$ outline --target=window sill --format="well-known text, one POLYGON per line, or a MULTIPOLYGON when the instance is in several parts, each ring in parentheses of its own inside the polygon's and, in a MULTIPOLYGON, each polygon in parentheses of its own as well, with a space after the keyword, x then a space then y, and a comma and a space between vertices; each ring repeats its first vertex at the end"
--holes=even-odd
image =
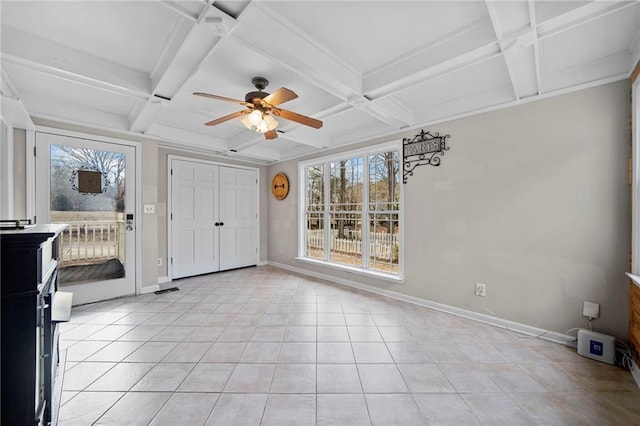
POLYGON ((399 275, 394 275, 376 271, 366 270, 365 269, 332 263, 319 260, 302 257, 295 257, 295 259, 312 265, 322 266, 327 268, 351 273, 362 276, 384 280, 400 284, 404 283, 403 277, 399 275))

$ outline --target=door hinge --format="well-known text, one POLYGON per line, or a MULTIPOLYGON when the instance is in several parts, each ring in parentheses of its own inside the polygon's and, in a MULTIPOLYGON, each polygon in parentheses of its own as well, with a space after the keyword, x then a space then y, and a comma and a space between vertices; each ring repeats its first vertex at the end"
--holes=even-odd
POLYGON ((173 257, 171 257, 171 264, 173 264, 173 257))
POLYGON ((170 169, 170 174, 173 175, 173 169, 170 169))
POLYGON ((258 253, 258 248, 256 248, 256 253, 258 253))
POLYGON ((256 184, 258 184, 258 179, 256 177, 256 184))
POLYGON ((173 220, 173 215, 172 212, 170 215, 170 219, 173 220))
POLYGON ((37 151, 35 145, 33 148, 33 156, 36 157, 36 153, 37 151))

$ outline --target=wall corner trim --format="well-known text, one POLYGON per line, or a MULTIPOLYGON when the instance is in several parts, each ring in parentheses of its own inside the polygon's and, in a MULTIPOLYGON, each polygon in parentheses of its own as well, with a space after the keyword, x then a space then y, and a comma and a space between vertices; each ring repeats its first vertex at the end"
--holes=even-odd
POLYGON ((576 348, 575 337, 573 336, 539 328, 464 309, 451 306, 428 300, 406 295, 393 291, 379 288, 353 281, 277 262, 269 261, 268 264, 272 266, 339 284, 409 303, 465 318, 529 336, 533 338, 538 338, 576 348))

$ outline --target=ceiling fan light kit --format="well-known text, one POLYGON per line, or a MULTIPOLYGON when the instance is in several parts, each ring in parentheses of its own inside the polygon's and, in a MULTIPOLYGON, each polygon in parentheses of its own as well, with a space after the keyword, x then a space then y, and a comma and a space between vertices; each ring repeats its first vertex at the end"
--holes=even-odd
POLYGON ((264 133, 277 129, 278 123, 272 116, 260 111, 256 109, 250 113, 245 115, 241 120, 241 121, 249 130, 253 130, 259 133, 264 133))
POLYGON ((283 87, 270 94, 262 91, 268 86, 268 80, 263 77, 254 77, 251 82, 257 90, 247 93, 244 101, 234 99, 202 92, 195 92, 193 95, 235 103, 246 106, 246 110, 238 111, 208 122, 204 125, 213 126, 240 117, 243 125, 249 129, 265 135, 268 140, 277 138, 276 129, 279 123, 274 117, 275 116, 301 124, 318 129, 322 127, 322 121, 290 111, 276 107, 281 104, 297 98, 297 94, 289 89, 283 87))

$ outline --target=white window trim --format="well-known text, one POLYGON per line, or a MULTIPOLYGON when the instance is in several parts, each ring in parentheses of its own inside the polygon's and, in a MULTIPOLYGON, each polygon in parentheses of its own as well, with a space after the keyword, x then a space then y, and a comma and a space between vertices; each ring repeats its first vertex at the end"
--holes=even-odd
MULTIPOLYGON (((398 214, 399 235, 399 242, 398 274, 385 273, 380 271, 344 265, 323 260, 309 258, 305 256, 305 243, 306 183, 305 168, 317 164, 343 160, 349 158, 390 151, 399 151, 400 172, 402 172, 402 145, 400 141, 380 144, 334 154, 298 162, 298 186, 299 190, 298 197, 298 255, 295 259, 311 264, 371 277, 383 279, 401 283, 404 282, 404 184, 399 184, 400 194, 400 208, 398 214)), ((364 184, 363 189, 363 201, 368 199, 368 185, 364 184)), ((369 224, 368 219, 363 217, 363 232, 367 231, 369 224)), ((328 204, 329 192, 325 187, 325 208, 328 204)), ((325 233, 329 227, 324 226, 325 233)), ((367 171, 364 176, 369 176, 367 171)), ((325 176, 328 171, 324 170, 325 176)), ((363 259, 367 259, 364 255, 363 259)))

